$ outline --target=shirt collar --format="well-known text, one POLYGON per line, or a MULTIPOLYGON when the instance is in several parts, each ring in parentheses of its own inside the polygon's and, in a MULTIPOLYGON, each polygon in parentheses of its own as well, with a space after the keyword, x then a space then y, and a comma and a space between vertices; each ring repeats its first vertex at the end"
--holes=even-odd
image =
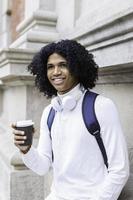
POLYGON ((75 98, 75 100, 78 100, 84 92, 85 90, 85 89, 80 83, 78 84, 68 92, 63 94, 58 94, 57 92, 57 96, 62 100, 64 97, 68 96, 72 96, 71 97, 75 98))

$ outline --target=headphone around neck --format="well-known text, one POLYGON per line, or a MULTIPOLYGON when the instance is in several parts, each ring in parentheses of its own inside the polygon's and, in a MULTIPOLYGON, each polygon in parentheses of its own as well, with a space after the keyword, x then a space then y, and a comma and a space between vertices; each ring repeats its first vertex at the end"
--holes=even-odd
POLYGON ((71 95, 66 96, 61 99, 59 96, 55 97, 51 100, 51 104, 54 109, 59 112, 61 112, 63 110, 72 110, 76 107, 77 103, 77 102, 80 98, 83 93, 83 92, 84 91, 80 90, 75 94, 77 95, 69 96, 71 95))
POLYGON ((76 101, 73 97, 69 96, 67 96, 63 98, 61 102, 61 99, 58 97, 54 97, 56 98, 52 99, 51 103, 53 108, 57 111, 61 112, 63 110, 73 110, 76 106, 77 102, 76 101))

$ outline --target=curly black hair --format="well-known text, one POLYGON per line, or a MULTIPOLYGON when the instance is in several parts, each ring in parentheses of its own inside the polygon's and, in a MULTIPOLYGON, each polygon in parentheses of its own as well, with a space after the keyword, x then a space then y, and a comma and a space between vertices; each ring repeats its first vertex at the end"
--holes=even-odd
POLYGON ((47 45, 41 48, 41 50, 37 53, 36 53, 28 67, 28 71, 35 76, 35 84, 38 89, 47 97, 51 97, 57 94, 57 92, 55 88, 51 85, 47 77, 47 61, 50 55, 54 53, 56 53, 60 55, 67 60, 68 65, 70 73, 79 80, 79 84, 80 82, 86 89, 90 89, 94 87, 97 79, 98 79, 98 66, 95 62, 93 58, 93 55, 82 45, 76 41, 75 40, 71 40, 65 39, 67 40, 62 40, 58 42, 54 42, 47 45))

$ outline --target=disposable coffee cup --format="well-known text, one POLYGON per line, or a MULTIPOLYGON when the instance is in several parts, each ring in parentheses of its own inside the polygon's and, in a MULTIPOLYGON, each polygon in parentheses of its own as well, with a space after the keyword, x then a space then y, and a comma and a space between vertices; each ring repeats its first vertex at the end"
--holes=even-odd
POLYGON ((33 128, 34 122, 31 120, 25 120, 21 121, 17 121, 16 124, 16 129, 22 131, 24 131, 24 136, 26 136, 26 140, 25 140, 24 144, 19 144, 22 146, 28 146, 32 144, 33 137, 34 127, 33 128))

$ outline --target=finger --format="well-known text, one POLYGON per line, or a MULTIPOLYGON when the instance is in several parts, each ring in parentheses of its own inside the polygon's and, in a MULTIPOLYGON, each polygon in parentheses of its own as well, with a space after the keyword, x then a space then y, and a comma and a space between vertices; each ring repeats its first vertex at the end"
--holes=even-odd
POLYGON ((16 146, 20 145, 25 143, 25 141, 23 140, 15 140, 14 143, 16 146))
POLYGON ((14 140, 26 140, 28 138, 26 136, 14 135, 14 140))
POLYGON ((13 133, 15 135, 24 135, 26 133, 24 131, 14 130, 13 133))
POLYGON ((11 126, 11 127, 15 129, 16 127, 16 123, 12 123, 11 126))

